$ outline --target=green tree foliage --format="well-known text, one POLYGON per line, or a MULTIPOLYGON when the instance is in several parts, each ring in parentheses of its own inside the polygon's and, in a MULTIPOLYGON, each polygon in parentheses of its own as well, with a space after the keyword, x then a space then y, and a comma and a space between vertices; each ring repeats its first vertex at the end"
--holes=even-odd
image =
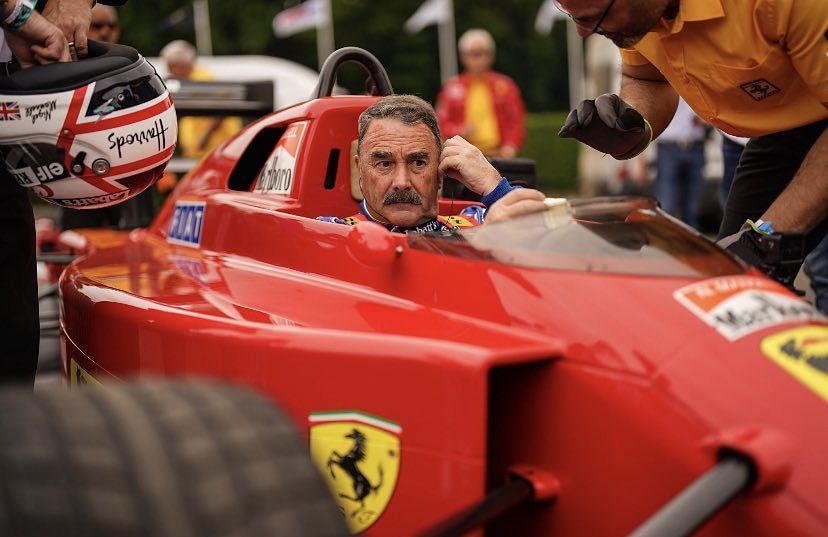
MULTIPOLYGON (((564 110, 568 108, 565 29, 564 24, 557 24, 549 36, 538 35, 534 29, 534 19, 543 0, 506 0, 496 1, 455 0, 455 10, 457 35, 472 27, 484 27, 492 33, 497 43, 496 69, 514 78, 520 87, 529 109, 533 111, 564 110)), ((415 12, 423 0, 401 0, 394 2, 378 2, 374 0, 332 0, 336 46, 358 46, 373 52, 386 66, 396 91, 418 94, 433 102, 440 87, 437 35, 436 26, 428 27, 418 34, 410 35, 403 30, 404 21, 415 12)), ((209 4, 214 54, 268 54, 292 60, 317 69, 316 34, 311 30, 280 40, 273 35, 271 21, 277 12, 300 2, 294 1, 248 0, 237 2, 211 0, 209 4)), ((148 56, 156 55, 163 45, 174 39, 195 40, 191 19, 186 16, 191 3, 178 0, 132 0, 119 10, 123 28, 122 41, 135 47, 148 56), (184 21, 176 26, 170 25, 168 17, 177 10, 184 11, 184 21)), ((354 92, 361 88, 362 76, 358 69, 345 68, 339 82, 354 92)))

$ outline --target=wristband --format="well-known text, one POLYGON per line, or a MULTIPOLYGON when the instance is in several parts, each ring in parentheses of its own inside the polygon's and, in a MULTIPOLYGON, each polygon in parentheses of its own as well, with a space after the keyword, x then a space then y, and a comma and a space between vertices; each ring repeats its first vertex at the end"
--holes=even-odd
POLYGON ((17 30, 26 23, 34 10, 34 5, 33 0, 18 0, 15 7, 6 19, 2 22, 2 27, 7 30, 13 31, 17 30))
POLYGON ((763 235, 767 235, 775 233, 775 231, 772 226, 772 222, 759 219, 755 222, 749 219, 745 222, 755 231, 763 235))
POLYGON ((3 20, 2 25, 8 24, 14 21, 20 12, 22 5, 22 0, 16 0, 15 4, 7 17, 3 20))
POLYGON ((641 154, 651 143, 653 139, 653 132, 650 124, 648 120, 642 116, 645 126, 645 133, 647 140, 644 144, 637 147, 620 156, 613 156, 618 160, 627 160, 635 157, 641 154))

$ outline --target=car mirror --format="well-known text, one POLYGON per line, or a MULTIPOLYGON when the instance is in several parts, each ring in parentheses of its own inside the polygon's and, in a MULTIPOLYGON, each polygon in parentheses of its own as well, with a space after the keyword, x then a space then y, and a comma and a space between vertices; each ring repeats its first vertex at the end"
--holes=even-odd
POLYGON ((357 224, 350 229, 346 238, 347 250, 354 259, 367 266, 378 267, 391 264, 402 251, 396 244, 392 233, 379 224, 374 222, 364 221, 357 224))

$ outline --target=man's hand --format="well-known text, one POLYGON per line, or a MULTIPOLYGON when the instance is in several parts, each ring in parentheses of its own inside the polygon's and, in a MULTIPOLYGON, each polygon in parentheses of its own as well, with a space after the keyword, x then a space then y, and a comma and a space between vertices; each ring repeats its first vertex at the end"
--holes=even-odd
POLYGON ((13 54, 23 69, 39 64, 46 64, 61 61, 70 61, 69 51, 64 37, 60 30, 37 12, 33 12, 25 24, 15 31, 6 31, 7 42, 13 54))
POLYGON ((522 215, 541 211, 545 209, 545 196, 542 192, 528 188, 519 188, 510 192, 496 202, 486 211, 484 223, 491 224, 506 221, 522 215))
POLYGON ((616 159, 623 160, 631 158, 642 152, 652 140, 652 131, 649 124, 640 113, 623 101, 617 95, 607 93, 594 100, 584 100, 575 109, 570 112, 564 125, 558 135, 564 138, 572 137, 599 151, 612 155, 616 159))
POLYGON ((63 33, 67 41, 73 42, 78 58, 85 58, 88 54, 87 34, 91 23, 91 0, 49 0, 43 10, 43 16, 58 27, 63 33))
POLYGON ((501 175, 488 161, 480 150, 464 139, 458 136, 454 136, 445 142, 437 172, 440 176, 447 175, 459 181, 476 194, 483 196, 494 190, 501 179, 501 175))

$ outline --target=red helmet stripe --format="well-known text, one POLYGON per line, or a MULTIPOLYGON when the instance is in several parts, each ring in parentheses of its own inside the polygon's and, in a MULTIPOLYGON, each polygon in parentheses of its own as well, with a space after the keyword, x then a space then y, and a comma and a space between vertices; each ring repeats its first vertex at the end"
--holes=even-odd
POLYGON ((73 127, 76 133, 81 134, 126 126, 146 119, 149 119, 168 109, 173 105, 169 95, 165 98, 151 106, 121 116, 105 119, 95 122, 76 124, 73 127))
POLYGON ((110 170, 110 175, 118 175, 131 172, 154 165, 160 164, 170 158, 175 149, 175 144, 158 153, 149 157, 126 164, 114 167, 110 170))
MULTIPOLYGON (((169 95, 153 105, 129 114, 86 124, 77 124, 89 86, 75 89, 65 121, 58 138, 57 145, 65 149, 65 166, 71 170, 71 162, 75 157, 69 152, 76 134, 82 134, 125 126, 142 120, 151 118, 173 106, 169 95)), ((175 148, 175 143, 159 153, 137 161, 122 165, 112 167, 108 175, 119 175, 150 167, 161 163, 170 158, 175 148)), ((102 178, 90 170, 80 175, 74 175, 106 193, 115 193, 123 190, 102 178)))

